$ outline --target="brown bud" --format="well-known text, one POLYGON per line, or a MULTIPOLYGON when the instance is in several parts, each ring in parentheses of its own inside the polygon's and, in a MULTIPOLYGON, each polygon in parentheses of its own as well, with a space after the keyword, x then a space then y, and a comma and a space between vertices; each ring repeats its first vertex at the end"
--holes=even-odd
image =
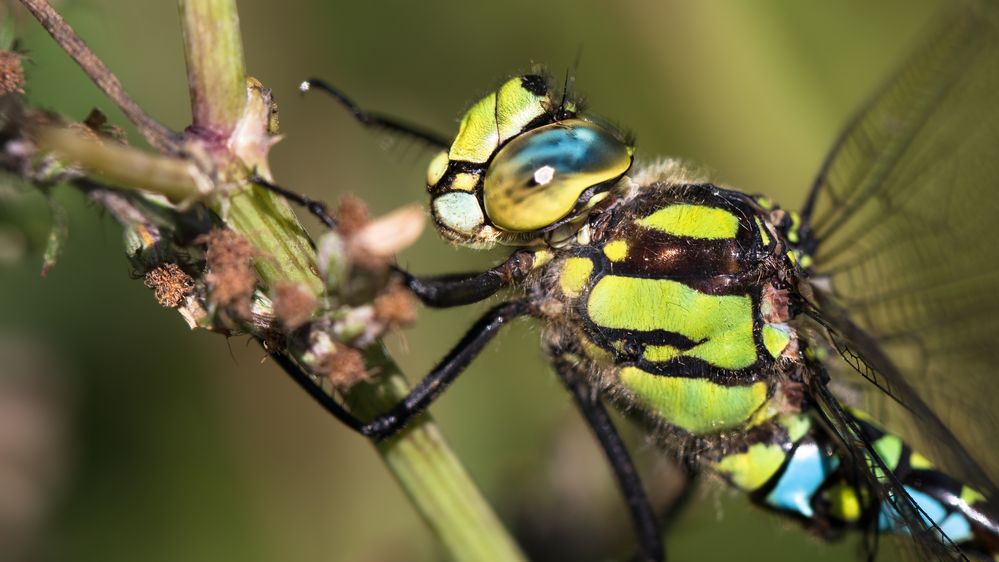
POLYGON ((393 284, 374 300, 375 317, 389 328, 400 328, 412 325, 416 319, 416 300, 412 293, 400 284, 393 284))
POLYGON ((346 390, 358 383, 369 379, 362 355, 358 350, 339 343, 335 345, 334 351, 326 356, 319 367, 320 372, 325 375, 338 390, 346 390))
POLYGON ((205 278, 209 289, 210 299, 217 305, 229 308, 236 314, 244 318, 249 317, 251 298, 257 282, 256 275, 250 261, 255 254, 255 249, 244 237, 229 229, 215 229, 204 238, 207 245, 206 259, 209 271, 205 278))
POLYGON ((172 308, 180 306, 185 298, 193 292, 194 286, 193 279, 176 264, 167 262, 158 265, 145 274, 144 279, 145 286, 153 290, 155 298, 161 306, 172 308))
POLYGON ((363 228, 369 221, 369 214, 368 209, 364 201, 357 197, 352 195, 346 195, 341 198, 337 212, 337 228, 341 235, 345 237, 350 237, 363 228))
POLYGON ((298 283, 283 282, 276 285, 273 297, 273 310, 276 318, 284 328, 290 331, 294 330, 302 325, 310 319, 317 306, 316 297, 305 287, 298 283))
POLYGON ((7 50, 0 50, 0 96, 15 93, 24 94, 23 86, 25 79, 23 68, 21 62, 21 55, 13 51, 7 50))

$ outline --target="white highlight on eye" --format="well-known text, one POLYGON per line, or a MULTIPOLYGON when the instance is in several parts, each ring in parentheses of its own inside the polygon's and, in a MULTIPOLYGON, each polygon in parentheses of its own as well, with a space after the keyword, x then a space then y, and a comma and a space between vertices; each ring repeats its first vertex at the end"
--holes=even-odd
POLYGON ((534 180, 537 185, 545 185, 549 183, 553 180, 555 173, 555 168, 549 165, 545 165, 534 172, 534 180))

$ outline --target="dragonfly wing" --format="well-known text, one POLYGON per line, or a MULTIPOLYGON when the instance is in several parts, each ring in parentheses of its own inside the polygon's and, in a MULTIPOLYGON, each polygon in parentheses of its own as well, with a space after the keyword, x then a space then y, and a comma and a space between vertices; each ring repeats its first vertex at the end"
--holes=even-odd
POLYGON ((866 409, 950 474, 995 497, 995 478, 999 471, 999 181, 999 2, 956 2, 961 9, 942 18, 938 29, 847 127, 824 164, 802 213, 805 237, 815 264, 811 279, 820 313, 845 361, 831 367, 834 384, 848 380, 850 372, 860 372, 868 381, 858 385, 857 406, 866 409))
MULTIPOLYGON (((827 386, 819 381, 814 381, 810 392, 819 409, 822 418, 832 432, 840 438, 839 457, 850 461, 843 464, 850 471, 844 475, 859 491, 860 501, 871 502, 883 514, 890 505, 893 519, 903 522, 913 540, 905 540, 903 551, 910 560, 929 560, 968 561, 966 557, 957 546, 948 540, 940 540, 940 530, 929 522, 924 513, 880 457, 868 453, 874 449, 872 438, 831 392, 827 386)), ((879 550, 880 536, 877 529, 880 517, 875 517, 870 521, 862 546, 870 560, 879 550)))

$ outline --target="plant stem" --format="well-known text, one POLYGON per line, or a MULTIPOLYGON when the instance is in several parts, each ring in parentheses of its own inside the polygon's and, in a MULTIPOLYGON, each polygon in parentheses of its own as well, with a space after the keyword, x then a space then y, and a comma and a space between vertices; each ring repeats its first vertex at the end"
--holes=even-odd
POLYGON ((118 188, 131 190, 138 189, 163 195, 176 204, 199 201, 211 192, 211 180, 202 174, 193 163, 184 159, 152 153, 129 146, 105 142, 91 135, 83 135, 80 131, 62 127, 41 127, 33 132, 34 141, 42 152, 53 152, 69 163, 80 165, 90 177, 118 188))
POLYGON ((190 0, 179 0, 179 4, 192 107, 193 125, 201 131, 208 131, 223 139, 228 137, 242 114, 246 99, 246 78, 237 9, 234 1, 190 0))
MULTIPOLYGON (((436 425, 425 415, 421 415, 398 435, 380 443, 376 447, 398 482, 454 560, 515 562, 526 560, 450 448, 436 425)), ((381 385, 359 385, 350 393, 349 402, 354 412, 368 419, 384 411, 387 404, 397 401, 408 389, 398 368, 380 347, 366 354, 369 367, 387 375, 381 385)))
MULTIPOLYGON (((376 446, 388 467, 405 490, 413 504, 445 546, 453 560, 523 561, 523 557, 428 417, 423 415, 401 434, 376 446)), ((235 0, 179 0, 185 43, 195 134, 224 139, 236 128, 247 103, 247 88, 235 0)), ((240 232, 265 255, 256 264, 263 283, 271 287, 281 281, 301 282, 320 295, 324 285, 315 273, 315 255, 306 234, 283 198, 256 187, 234 195, 230 200, 227 216, 231 226, 240 232)), ((407 393, 405 379, 390 358, 377 349, 369 354, 368 370, 378 374, 375 384, 358 386, 343 398, 349 407, 360 415, 369 416, 387 410, 407 393)), ((246 166, 270 180, 263 152, 259 162, 242 162, 246 166)))

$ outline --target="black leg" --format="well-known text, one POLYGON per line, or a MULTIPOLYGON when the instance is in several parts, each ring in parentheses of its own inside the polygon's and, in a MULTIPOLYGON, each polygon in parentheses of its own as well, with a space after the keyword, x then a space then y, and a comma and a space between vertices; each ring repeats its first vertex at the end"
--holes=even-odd
POLYGON ((555 367, 562 381, 570 392, 597 438, 611 466, 632 517, 639 544, 638 560, 645 562, 660 562, 665 560, 665 554, 662 543, 659 526, 648 499, 639 475, 624 444, 599 398, 595 396, 591 387, 568 363, 556 358, 555 367))
POLYGON ((533 251, 519 251, 514 253, 503 263, 484 272, 430 277, 416 277, 402 269, 396 268, 397 272, 402 275, 406 285, 425 305, 436 308, 459 306, 481 301, 493 295, 503 288, 523 279, 533 266, 533 251))
POLYGON ((426 409, 467 367, 470 363, 495 336, 501 328, 512 320, 527 313, 529 308, 524 301, 511 301, 494 307, 481 317, 457 344, 430 373, 417 384, 406 397, 387 412, 366 423, 353 416, 309 379, 297 364, 281 354, 272 354, 286 372, 336 418, 355 431, 378 440, 387 438, 399 431, 414 417, 426 409))
POLYGON ((317 384, 302 370, 300 366, 284 353, 278 352, 270 352, 271 356, 294 381, 319 404, 338 420, 354 430, 363 433, 364 423, 346 410, 331 396, 317 384))
POLYGON ((445 150, 449 149, 451 144, 449 140, 435 133, 414 125, 409 124, 394 118, 374 113, 367 112, 363 110, 344 94, 326 82, 320 79, 312 78, 301 83, 300 90, 304 93, 313 88, 318 88, 331 96, 342 105, 364 126, 380 128, 411 136, 430 145, 445 150))
POLYGON ((276 185, 253 173, 249 181, 276 193, 297 204, 305 208, 320 220, 323 224, 333 230, 336 226, 336 222, 329 213, 325 203, 276 185))

